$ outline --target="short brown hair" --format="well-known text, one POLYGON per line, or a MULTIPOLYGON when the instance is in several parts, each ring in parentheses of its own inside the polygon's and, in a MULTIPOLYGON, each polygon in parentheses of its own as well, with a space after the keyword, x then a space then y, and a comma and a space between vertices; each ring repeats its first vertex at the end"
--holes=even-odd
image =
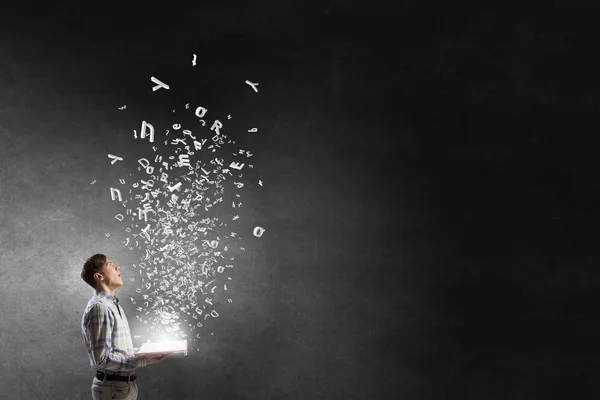
POLYGON ((96 254, 87 259, 83 266, 81 273, 81 278, 89 285, 96 290, 96 281, 94 277, 94 273, 102 272, 102 269, 107 259, 105 255, 101 254, 96 254))

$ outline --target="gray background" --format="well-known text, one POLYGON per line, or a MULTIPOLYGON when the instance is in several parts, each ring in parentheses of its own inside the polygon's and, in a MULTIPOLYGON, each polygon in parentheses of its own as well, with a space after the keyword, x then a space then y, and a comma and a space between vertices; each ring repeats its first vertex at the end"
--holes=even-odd
MULTIPOLYGON (((92 374, 79 327, 82 312, 93 291, 78 277, 84 260, 96 252, 105 253, 128 274, 137 257, 105 233, 117 228, 108 187, 133 169, 128 163, 111 166, 105 154, 119 151, 131 160, 149 152, 130 135, 143 118, 166 119, 171 104, 197 103, 234 117, 233 123, 259 128, 258 134, 238 134, 239 143, 255 153, 253 177, 266 182, 244 198, 245 253, 238 253, 230 293, 233 303, 226 303, 196 351, 138 370, 141 399, 543 399, 599 395, 597 357, 590 350, 600 328, 592 303, 598 254, 590 221, 597 215, 594 193, 598 175, 595 146, 598 88, 593 18, 586 8, 558 4, 546 9, 476 8, 430 2, 398 3, 395 9, 371 2, 217 2, 185 7, 175 3, 131 9, 116 1, 85 7, 65 1, 37 6, 21 1, 1 13, 0 65, 0 399, 88 399, 92 374), (150 75, 170 83, 172 90, 151 93, 150 75), (260 240, 249 233, 256 224, 268 229, 260 240), (260 82, 258 95, 242 82, 260 82), (192 53, 198 54, 198 66, 191 67, 192 53)), ((126 282, 117 294, 136 335, 135 309, 128 299, 133 290, 126 282)))

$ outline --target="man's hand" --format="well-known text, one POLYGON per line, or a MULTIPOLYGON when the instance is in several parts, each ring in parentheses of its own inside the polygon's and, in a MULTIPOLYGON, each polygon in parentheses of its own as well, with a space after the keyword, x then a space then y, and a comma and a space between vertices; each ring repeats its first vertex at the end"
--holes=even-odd
POLYGON ((160 353, 158 354, 154 354, 146 359, 146 365, 148 365, 160 362, 161 361, 170 355, 172 353, 160 353))

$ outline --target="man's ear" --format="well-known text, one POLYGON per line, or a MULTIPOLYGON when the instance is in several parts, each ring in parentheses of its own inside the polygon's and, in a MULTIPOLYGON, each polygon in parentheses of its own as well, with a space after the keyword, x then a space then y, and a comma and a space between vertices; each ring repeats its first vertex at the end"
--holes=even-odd
POLYGON ((94 277, 97 281, 103 281, 104 278, 102 274, 98 273, 96 273, 95 272, 94 277))

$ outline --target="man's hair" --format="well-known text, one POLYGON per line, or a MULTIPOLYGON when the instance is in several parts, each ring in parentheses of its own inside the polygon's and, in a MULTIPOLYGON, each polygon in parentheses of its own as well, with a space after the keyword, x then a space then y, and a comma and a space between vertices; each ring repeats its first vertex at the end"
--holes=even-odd
POLYGON ((98 272, 102 273, 102 269, 107 259, 105 255, 101 254, 96 254, 87 259, 83 266, 81 273, 81 278, 89 285, 96 290, 96 281, 93 275, 98 272))

